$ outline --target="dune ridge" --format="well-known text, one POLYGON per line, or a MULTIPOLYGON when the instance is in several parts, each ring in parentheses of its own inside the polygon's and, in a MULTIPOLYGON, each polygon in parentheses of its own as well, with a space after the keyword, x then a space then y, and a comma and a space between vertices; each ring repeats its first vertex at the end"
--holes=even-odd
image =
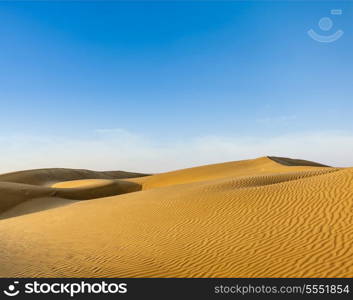
POLYGON ((160 187, 164 186, 209 180, 227 177, 264 174, 278 173, 315 169, 319 167, 329 167, 314 162, 302 160, 274 157, 259 157, 261 158, 221 163, 202 166, 173 171, 146 177, 129 179, 129 181, 136 182, 142 185, 144 190, 145 189, 160 187))
MULTIPOLYGON (((204 166, 153 175, 148 177, 123 179, 119 181, 139 185, 139 191, 82 201, 68 200, 61 193, 59 198, 65 203, 61 206, 0 220, 0 277, 53 277, 353 277, 353 168, 334 168, 311 162, 284 158, 263 157, 256 159, 204 166)), ((47 188, 69 192, 103 187, 111 181, 84 179, 56 183, 47 188)), ((45 197, 32 200, 41 207, 45 201, 45 197)), ((22 204, 31 206, 31 202, 26 201, 22 204)))

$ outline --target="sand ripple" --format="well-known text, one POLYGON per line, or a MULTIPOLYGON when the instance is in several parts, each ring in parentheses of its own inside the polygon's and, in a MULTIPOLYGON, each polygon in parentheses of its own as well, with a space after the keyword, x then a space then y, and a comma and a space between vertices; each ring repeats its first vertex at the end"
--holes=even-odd
MULTIPOLYGON (((281 164, 267 157, 251 161, 216 165, 173 172, 132 180, 143 184, 144 190, 136 192, 77 202, 17 217, 0 220, 0 276, 51 277, 198 277, 353 277, 353 168, 342 169, 312 165, 281 164)), ((89 183, 80 182, 81 188, 91 187, 89 183)))

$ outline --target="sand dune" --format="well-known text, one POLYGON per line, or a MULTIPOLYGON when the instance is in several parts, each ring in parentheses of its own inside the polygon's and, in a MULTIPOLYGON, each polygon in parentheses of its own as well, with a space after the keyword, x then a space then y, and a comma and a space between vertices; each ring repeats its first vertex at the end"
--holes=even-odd
POLYGON ((1 194, 0 209, 0 220, 10 215, 15 216, 59 206, 60 203, 72 203, 72 200, 86 200, 132 192, 141 190, 140 184, 119 179, 85 179, 90 177, 105 178, 126 178, 129 176, 146 175, 144 174, 123 172, 121 171, 98 172, 87 170, 61 169, 41 169, 5 174, 0 176, 0 190, 1 194), (30 202, 36 204, 23 203, 37 199, 39 200, 30 202), (70 180, 75 177, 78 180, 70 180), (63 200, 71 200, 66 202, 63 200))
POLYGON ((288 172, 313 169, 317 167, 327 167, 318 163, 302 160, 297 160, 285 158, 267 157, 260 157, 262 158, 223 163, 185 169, 146 177, 132 179, 129 181, 133 181, 142 184, 144 189, 145 189, 178 184, 182 184, 201 181, 229 177, 236 177, 248 175, 252 175, 288 172))
POLYGON ((333 168, 306 161, 274 157, 263 157, 257 159, 204 166, 133 179, 85 178, 64 178, 63 182, 41 179, 32 181, 27 175, 26 184, 4 182, 0 183, 2 215, 0 222, 0 276, 51 277, 261 277, 353 277, 353 168, 333 168), (91 194, 86 191, 94 189, 103 190, 112 185, 125 188, 124 193, 107 197, 91 194), (50 182, 52 187, 28 185, 32 182, 50 182), (13 218, 13 210, 17 207, 17 212, 23 211, 27 213, 13 218), (9 206, 17 196, 21 201, 16 205, 9 206), (78 202, 78 198, 92 199, 78 202))
POLYGON ((58 182, 71 180, 92 179, 116 179, 131 178, 136 177, 147 176, 147 174, 136 173, 121 171, 103 171, 103 172, 80 169, 54 168, 50 168, 46 169, 39 169, 22 171, 4 174, 0 175, 0 182, 6 182, 21 183, 35 185, 51 185, 58 182))

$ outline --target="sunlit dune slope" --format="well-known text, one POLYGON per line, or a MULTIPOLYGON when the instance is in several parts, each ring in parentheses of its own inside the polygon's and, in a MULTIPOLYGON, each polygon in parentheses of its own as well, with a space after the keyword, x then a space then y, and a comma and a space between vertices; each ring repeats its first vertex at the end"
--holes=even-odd
POLYGON ((92 187, 105 186, 110 183, 112 182, 112 180, 102 179, 83 179, 79 180, 73 180, 61 182, 58 182, 52 185, 52 187, 57 188, 75 188, 92 187))
MULTIPOLYGON (((133 179, 144 183, 145 190, 109 197, 71 203, 30 214, 0 220, 0 277, 18 276, 33 277, 141 277, 353 277, 353 168, 340 168, 322 167, 309 162, 265 158, 207 166, 154 175, 149 178, 133 179)), ((100 181, 64 183, 58 190, 74 190, 105 185, 100 181), (67 189, 67 184, 76 188, 67 189)))
POLYGON ((313 162, 286 158, 274 157, 262 157, 255 159, 238 161, 216 164, 185 169, 139 178, 129 179, 129 181, 137 182, 143 185, 143 189, 147 189, 152 188, 171 185, 188 183, 221 178, 250 175, 268 174, 273 173, 289 172, 313 169, 320 167, 326 167, 326 166, 313 162))

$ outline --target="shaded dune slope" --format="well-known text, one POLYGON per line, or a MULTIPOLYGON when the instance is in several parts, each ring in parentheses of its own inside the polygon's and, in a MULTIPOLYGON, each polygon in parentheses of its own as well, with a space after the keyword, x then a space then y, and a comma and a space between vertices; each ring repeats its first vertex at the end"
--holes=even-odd
POLYGON ((21 183, 35 185, 50 185, 58 182, 65 181, 73 180, 92 179, 116 179, 131 178, 136 177, 147 176, 148 174, 137 173, 121 171, 103 171, 103 172, 81 169, 53 168, 48 168, 46 169, 38 169, 21 171, 10 173, 0 175, 0 182, 6 182, 21 183))
MULTIPOLYGON (((61 199, 76 200, 85 200, 109 196, 138 191, 142 188, 139 184, 120 180, 105 180, 104 184, 96 185, 87 185, 83 187, 71 188, 56 188, 37 186, 25 184, 12 183, 4 182, 0 182, 1 199, 0 204, 0 218, 3 217, 2 213, 10 209, 16 209, 16 206, 26 201, 27 201, 39 198, 46 198, 48 203, 49 201, 56 202, 57 198, 61 199)), ((21 212, 25 211, 22 206, 21 212)))
POLYGON ((280 164, 290 166, 303 166, 322 167, 329 167, 326 165, 310 161, 300 159, 296 159, 286 158, 282 157, 268 156, 268 158, 280 164))
POLYGON ((3 219, 19 216, 26 214, 34 213, 35 212, 42 211, 67 205, 72 204, 77 202, 77 200, 72 200, 56 197, 40 197, 26 200, 19 203, 3 211, 0 215, 0 220, 3 219))
MULTIPOLYGON (((13 218, 0 220, 0 276, 67 277, 353 277, 353 212, 353 168, 334 168, 286 160, 282 163, 271 158, 265 157, 259 159, 206 166, 156 175, 132 180, 143 184, 145 190, 75 203, 13 218), (158 184, 158 177, 162 182, 158 184)), ((103 185, 102 181, 80 182, 58 184, 57 190, 66 190, 67 186, 85 187, 103 185)))

